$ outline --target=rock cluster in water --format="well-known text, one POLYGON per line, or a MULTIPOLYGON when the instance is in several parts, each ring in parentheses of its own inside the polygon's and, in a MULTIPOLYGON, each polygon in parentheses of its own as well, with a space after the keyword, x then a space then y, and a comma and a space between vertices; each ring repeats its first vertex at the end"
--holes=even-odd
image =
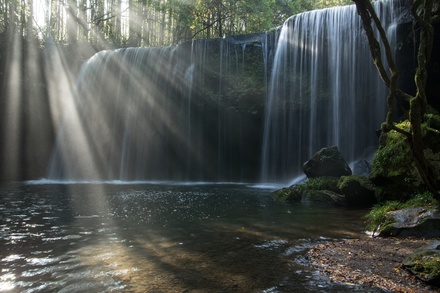
POLYGON ((301 184, 295 185, 275 191, 272 195, 275 198, 282 201, 293 201, 307 203, 313 202, 318 203, 323 203, 340 206, 371 206, 376 202, 374 185, 367 177, 355 174, 353 175, 351 170, 340 151, 336 146, 320 149, 308 162, 304 163, 303 168, 308 180, 301 184))

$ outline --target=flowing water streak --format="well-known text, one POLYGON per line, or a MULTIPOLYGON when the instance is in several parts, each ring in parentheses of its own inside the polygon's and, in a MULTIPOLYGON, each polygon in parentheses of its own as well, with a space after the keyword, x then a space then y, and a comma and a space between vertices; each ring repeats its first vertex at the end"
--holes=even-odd
MULTIPOLYGON (((377 139, 375 132, 383 121, 385 116, 387 91, 372 62, 366 39, 355 6, 352 5, 308 12, 293 16, 284 23, 280 35, 272 71, 266 115, 263 146, 261 176, 263 182, 288 180, 301 174, 301 165, 321 148, 334 145, 338 146, 347 161, 351 161, 361 157, 368 147, 376 145, 377 139)), ((400 15, 403 1, 386 1, 374 3, 385 30, 392 31, 396 20, 403 21, 400 15)), ((393 48, 396 40, 391 36, 390 41, 393 48)))
POLYGON ((257 177, 259 148, 255 148, 262 136, 255 129, 261 129, 248 109, 236 95, 243 85, 239 77, 247 76, 243 71, 261 71, 260 76, 264 76, 262 61, 250 68, 247 53, 254 50, 254 54, 261 54, 261 35, 257 34, 248 38, 232 38, 194 41, 171 47, 153 48, 131 48, 100 52, 85 63, 79 75, 75 94, 69 101, 72 106, 66 110, 64 123, 59 134, 49 173, 48 179, 80 180, 174 180, 239 181, 257 177), (248 133, 257 132, 250 140, 248 133))

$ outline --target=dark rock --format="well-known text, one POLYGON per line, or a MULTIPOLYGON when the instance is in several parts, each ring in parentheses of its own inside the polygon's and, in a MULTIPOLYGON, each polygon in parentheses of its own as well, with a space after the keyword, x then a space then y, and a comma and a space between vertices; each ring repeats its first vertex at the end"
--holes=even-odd
POLYGON ((356 162, 355 163, 353 167, 353 174, 356 175, 365 176, 369 176, 372 170, 372 167, 370 163, 366 160, 360 160, 356 162))
POLYGON ((429 244, 417 250, 403 261, 403 265, 421 280, 429 284, 439 286, 440 284, 440 241, 436 240, 429 244))
POLYGON ((275 191, 271 194, 274 199, 282 201, 291 202, 297 202, 301 201, 302 195, 302 190, 297 186, 291 186, 293 187, 283 188, 275 191))
POLYGON ((389 212, 387 215, 387 219, 386 224, 379 228, 379 236, 384 237, 394 236, 405 237, 413 236, 416 237, 440 237, 440 215, 437 209, 428 210, 424 208, 408 208, 389 212))
POLYGON ((327 176, 331 176, 338 177, 350 175, 352 174, 352 172, 342 155, 336 146, 324 148, 317 152, 309 161, 305 162, 303 166, 303 170, 307 177, 310 178, 327 176))
POLYGON ((361 176, 357 175, 353 175, 349 176, 343 176, 339 179, 338 186, 342 193, 346 198, 348 205, 353 206, 365 206, 369 207, 376 203, 375 191, 374 184, 366 177, 361 176))
POLYGON ((315 191, 309 190, 311 191, 305 191, 302 196, 301 201, 303 203, 323 203, 332 205, 345 206, 347 205, 347 202, 345 196, 328 190, 313 190, 315 191))

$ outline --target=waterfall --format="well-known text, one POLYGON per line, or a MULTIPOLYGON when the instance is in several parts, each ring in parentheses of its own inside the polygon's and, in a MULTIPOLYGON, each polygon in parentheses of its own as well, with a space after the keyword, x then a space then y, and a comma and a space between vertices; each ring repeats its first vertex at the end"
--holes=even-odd
MULTIPOLYGON (((354 6, 346 6, 303 13, 289 18, 280 30, 262 33, 188 42, 175 46, 156 48, 129 48, 99 52, 84 64, 78 77, 75 92, 59 98, 64 107, 63 123, 59 126, 48 175, 49 179, 80 180, 139 180, 244 181, 285 182, 301 174, 301 165, 315 152, 325 146, 337 145, 348 161, 361 157, 366 148, 377 143, 376 131, 385 117, 385 100, 387 92, 372 63, 367 42, 354 6)), ((401 12, 397 0, 375 3, 386 29, 395 27, 396 18, 401 22, 408 21, 394 15, 401 12)))
MULTIPOLYGON (((337 145, 345 158, 349 162, 361 157, 369 146, 375 146, 378 140, 375 132, 385 119, 387 90, 374 67, 360 19, 354 5, 345 6, 308 12, 293 16, 284 23, 280 33, 270 81, 263 141, 262 164, 261 174, 263 182, 291 180, 302 174, 301 165, 322 147, 337 145)), ((403 1, 374 2, 375 7, 385 29, 389 31, 391 45, 394 49, 396 40, 392 35, 397 21, 404 22, 411 18, 401 16, 404 10, 403 1)))
POLYGON ((99 52, 84 64, 78 78, 76 90, 71 98, 63 97, 65 106, 64 123, 60 127, 48 177, 52 179, 77 180, 156 180, 255 181, 258 176, 262 131, 262 111, 264 100, 266 94, 257 92, 245 97, 247 89, 255 89, 255 83, 264 89, 264 70, 262 51, 265 33, 252 35, 209 40, 198 40, 171 47, 155 48, 130 48, 99 52), (250 74, 254 76, 250 79, 240 79, 250 74))

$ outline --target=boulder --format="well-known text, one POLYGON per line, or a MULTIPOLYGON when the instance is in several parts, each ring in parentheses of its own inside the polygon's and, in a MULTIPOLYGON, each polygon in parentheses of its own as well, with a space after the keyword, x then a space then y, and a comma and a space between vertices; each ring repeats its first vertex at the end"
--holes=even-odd
POLYGON ((310 178, 329 176, 338 177, 351 175, 352 172, 342 155, 337 146, 333 146, 324 148, 317 152, 309 161, 305 162, 302 168, 307 177, 310 178))
POLYGON ((436 240, 429 244, 417 250, 412 254, 406 258, 403 262, 404 267, 409 270, 420 279, 425 282, 429 284, 439 286, 440 284, 440 241, 436 240))
POLYGON ((357 175, 353 175, 349 176, 343 176, 339 179, 338 183, 338 187, 341 191, 341 192, 345 197, 347 202, 349 206, 366 207, 370 207, 376 203, 375 190, 374 184, 366 177, 361 176, 357 175))
POLYGON ((385 224, 379 227, 379 235, 377 236, 384 237, 394 236, 405 237, 413 236, 416 237, 440 237, 440 215, 437 209, 430 209, 430 210, 420 207, 418 208, 408 208, 389 212, 386 216, 387 218, 385 224))
POLYGON ((301 201, 302 195, 302 191, 300 187, 298 186, 291 186, 293 187, 283 188, 275 191, 271 193, 272 198, 273 198, 280 201, 289 202, 297 202, 301 201))
POLYGON ((301 201, 303 203, 321 203, 340 206, 347 206, 347 202, 345 196, 332 191, 326 190, 313 190, 315 191, 309 190, 311 191, 305 191, 302 196, 301 201))

